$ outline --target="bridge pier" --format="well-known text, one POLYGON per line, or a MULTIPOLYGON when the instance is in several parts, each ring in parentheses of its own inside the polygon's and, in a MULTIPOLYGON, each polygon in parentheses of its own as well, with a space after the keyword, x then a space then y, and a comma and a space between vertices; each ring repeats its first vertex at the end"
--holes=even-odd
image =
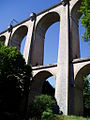
POLYGON ((61 15, 60 16, 60 31, 61 29, 60 34, 59 45, 58 60, 58 66, 57 70, 56 85, 55 95, 57 102, 58 106, 60 107, 60 111, 64 112, 62 113, 66 115, 68 114, 68 88, 69 82, 68 84, 69 80, 69 38, 68 34, 69 36, 68 32, 69 34, 68 27, 69 27, 68 24, 69 20, 68 22, 68 3, 65 7, 63 6, 61 15))

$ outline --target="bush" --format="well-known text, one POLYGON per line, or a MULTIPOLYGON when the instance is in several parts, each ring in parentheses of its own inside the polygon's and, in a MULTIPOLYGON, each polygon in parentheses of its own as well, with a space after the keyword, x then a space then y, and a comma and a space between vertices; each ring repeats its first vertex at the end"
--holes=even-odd
POLYGON ((53 111, 55 104, 56 106, 56 102, 51 96, 45 95, 39 95, 41 96, 36 96, 34 100, 30 105, 29 108, 30 108, 29 113, 29 117, 31 118, 35 117, 40 120, 42 118, 47 118, 53 115, 53 111))
POLYGON ((46 119, 44 120, 50 119, 54 116, 53 111, 50 109, 48 109, 42 113, 42 119, 46 119))

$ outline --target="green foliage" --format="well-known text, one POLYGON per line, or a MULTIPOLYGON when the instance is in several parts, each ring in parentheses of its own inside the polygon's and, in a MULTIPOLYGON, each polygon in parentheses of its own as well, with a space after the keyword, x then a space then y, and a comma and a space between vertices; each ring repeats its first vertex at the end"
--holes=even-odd
POLYGON ((81 20, 82 27, 83 26, 84 26, 86 30, 83 36, 82 35, 83 40, 88 41, 89 41, 90 37, 90 0, 83 0, 82 2, 80 11, 82 12, 83 16, 81 20))
POLYGON ((23 57, 20 53, 16 48, 17 47, 7 47, 1 44, 0 45, 0 81, 4 81, 3 82, 7 80, 17 80, 16 84, 16 88, 20 90, 22 93, 23 95, 26 89, 23 88, 26 87, 22 84, 25 83, 25 85, 27 81, 26 80, 28 77, 30 80, 31 74, 31 66, 25 64, 25 61, 23 57))
POLYGON ((84 79, 83 90, 84 104, 84 107, 87 108, 89 108, 90 110, 90 77, 86 76, 84 79))
POLYGON ((1 42, 0 45, 0 113, 3 112, 15 113, 16 111, 16 113, 20 111, 22 111, 20 107, 21 107, 20 104, 22 100, 23 99, 24 99, 23 110, 23 112, 26 108, 27 100, 29 90, 31 75, 32 77, 31 72, 31 67, 30 65, 26 65, 25 61, 23 57, 20 53, 16 48, 17 47, 8 47, 4 46, 1 42))
POLYGON ((50 120, 54 117, 53 111, 50 109, 48 109, 42 113, 42 119, 47 120, 47 119, 50 120))
POLYGON ((36 117, 37 118, 40 120, 41 117, 45 117, 43 118, 52 116, 53 112, 53 109, 55 105, 55 100, 50 96, 46 95, 42 95, 40 96, 36 96, 35 99, 30 106, 30 108, 29 112, 30 118, 36 117))

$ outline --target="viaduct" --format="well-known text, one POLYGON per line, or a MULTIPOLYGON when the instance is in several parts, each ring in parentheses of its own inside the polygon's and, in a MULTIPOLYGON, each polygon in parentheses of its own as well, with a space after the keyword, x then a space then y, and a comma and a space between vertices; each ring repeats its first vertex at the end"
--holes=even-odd
POLYGON ((89 74, 90 74, 90 58, 80 58, 79 37, 78 22, 82 14, 81 14, 79 10, 80 8, 81 0, 62 0, 61 2, 52 7, 37 14, 33 13, 31 13, 30 17, 27 19, 19 23, 14 26, 10 26, 9 28, 4 31, 0 33, 0 41, 4 42, 6 46, 16 46, 20 51, 20 46, 23 39, 26 35, 26 39, 23 56, 24 57, 27 64, 32 64, 33 79, 31 88, 30 93, 32 97, 31 98, 35 97, 35 95, 37 95, 41 94, 42 85, 45 80, 51 76, 54 76, 56 81, 55 96, 58 105, 60 109, 65 115, 69 114, 82 115, 83 113, 83 97, 82 93, 83 89, 83 77, 89 74), (58 56, 57 63, 55 64, 43 66, 44 45, 44 40, 47 29, 53 24, 59 21, 60 23, 59 43, 58 56))

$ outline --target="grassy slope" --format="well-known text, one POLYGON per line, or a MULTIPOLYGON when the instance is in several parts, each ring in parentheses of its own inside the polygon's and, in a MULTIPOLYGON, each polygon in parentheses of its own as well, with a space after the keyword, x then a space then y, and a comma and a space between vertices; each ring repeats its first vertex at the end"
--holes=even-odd
POLYGON ((53 120, 90 120, 90 118, 86 118, 75 116, 69 116, 59 115, 55 115, 57 116, 52 119, 53 120))

